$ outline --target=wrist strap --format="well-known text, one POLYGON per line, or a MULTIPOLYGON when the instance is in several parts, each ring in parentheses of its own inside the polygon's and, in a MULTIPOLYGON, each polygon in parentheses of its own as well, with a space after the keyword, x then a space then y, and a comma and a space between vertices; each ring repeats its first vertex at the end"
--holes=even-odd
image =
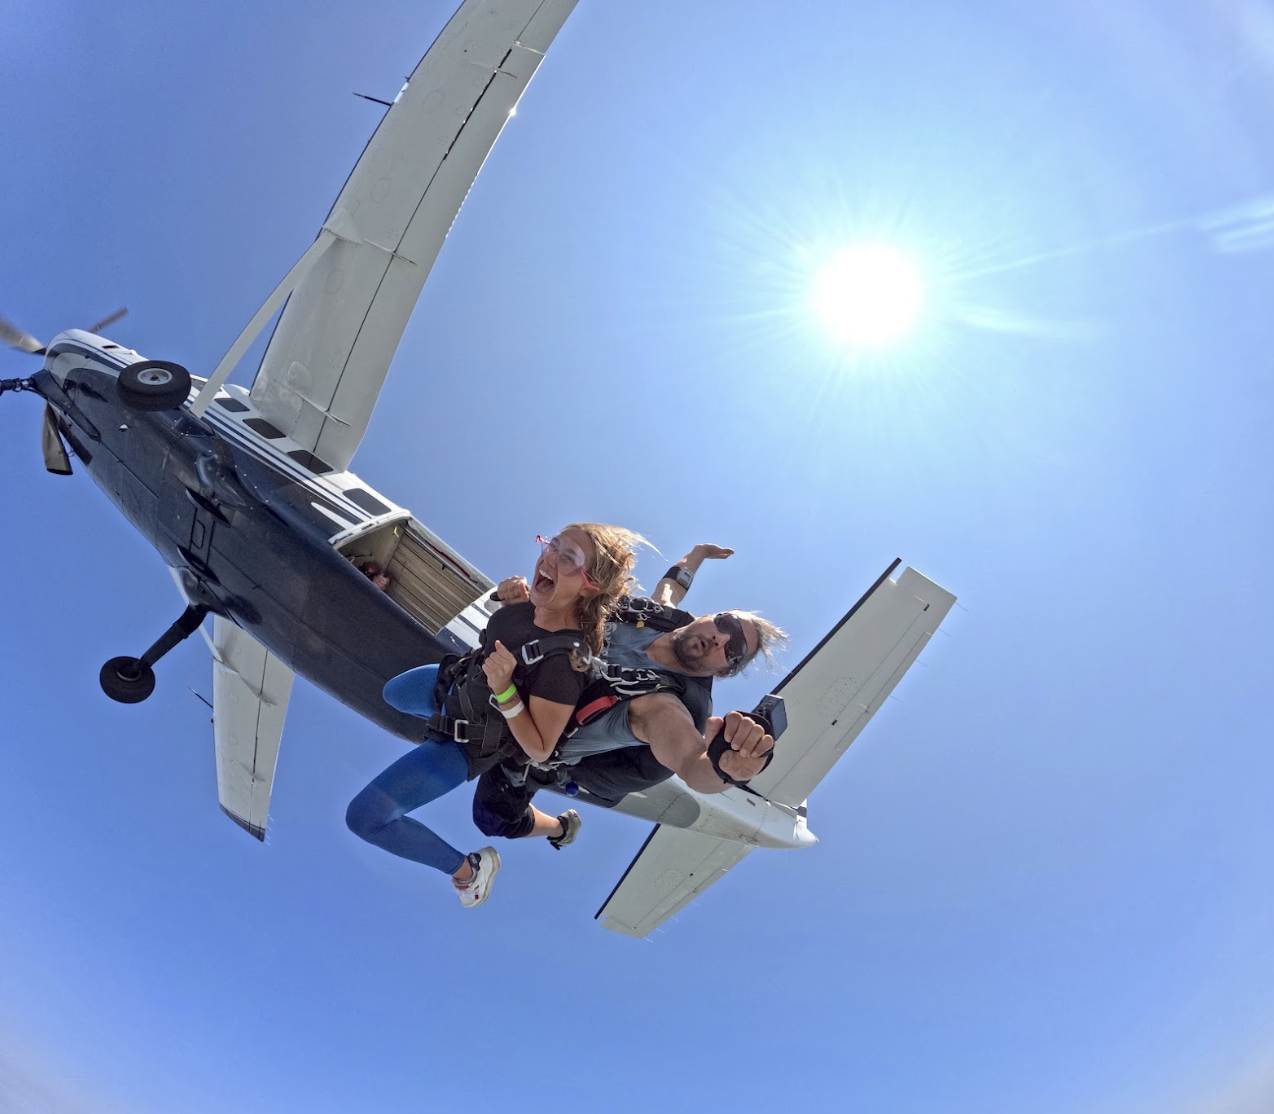
MULTIPOLYGON (((720 759, 731 748, 725 738, 723 721, 722 727, 708 744, 707 753, 710 762, 718 777, 731 786, 744 787, 748 785, 748 780, 737 780, 721 769, 720 759)), ((772 728, 766 716, 749 712, 748 717, 763 725, 767 734, 773 734, 772 728)), ((766 754, 764 763, 759 773, 767 769, 773 759, 775 751, 773 748, 766 754)))
POLYGON ((495 700, 500 703, 506 703, 517 697, 518 691, 515 684, 510 683, 507 689, 500 693, 495 695, 495 700))
POLYGON ((672 579, 684 589, 689 589, 694 578, 694 572, 684 566, 676 565, 669 568, 664 575, 664 579, 672 579))

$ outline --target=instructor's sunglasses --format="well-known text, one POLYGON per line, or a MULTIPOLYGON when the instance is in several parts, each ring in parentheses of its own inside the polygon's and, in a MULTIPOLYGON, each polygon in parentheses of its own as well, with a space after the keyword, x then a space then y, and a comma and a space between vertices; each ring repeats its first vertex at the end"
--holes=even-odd
POLYGON ((556 567, 567 575, 581 575, 588 587, 598 591, 598 587, 586 573, 587 558, 581 548, 569 539, 557 535, 547 539, 538 534, 535 541, 542 546, 542 553, 545 557, 551 552, 555 560, 556 567))
POLYGON ((731 612, 715 614, 713 621, 715 628, 729 637, 725 647, 726 665, 731 671, 735 671, 745 664, 747 657, 747 647, 745 635, 741 620, 731 612))

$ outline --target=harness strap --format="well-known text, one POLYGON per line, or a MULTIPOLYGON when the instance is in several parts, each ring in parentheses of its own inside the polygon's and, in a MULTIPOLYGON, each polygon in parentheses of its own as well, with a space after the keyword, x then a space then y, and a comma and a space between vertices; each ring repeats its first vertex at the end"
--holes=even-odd
POLYGON ((677 629, 694 621, 696 617, 688 612, 669 606, 659 604, 648 597, 622 597, 610 614, 612 620, 639 627, 649 627, 664 633, 677 629))
MULTIPOLYGON (((492 707, 490 690, 479 662, 486 646, 486 633, 484 629, 480 646, 460 656, 448 656, 441 662, 435 689, 435 705, 439 710, 426 722, 430 728, 463 744, 477 744, 481 756, 496 753, 501 747, 514 741, 506 720, 492 707)), ((586 642, 579 634, 554 632, 529 641, 520 648, 518 670, 528 668, 551 656, 561 654, 579 654, 591 663, 593 659, 586 642)))
POLYGON ((426 722, 429 728, 450 737, 459 744, 466 744, 469 740, 469 720, 448 716, 441 713, 436 713, 426 722))
POLYGON ((537 663, 545 657, 555 653, 578 653, 587 661, 591 662, 592 655, 586 643, 580 636, 560 633, 554 633, 527 642, 521 647, 520 656, 524 665, 528 667, 537 663))
POLYGON ((574 713, 573 718, 578 726, 583 726, 608 710, 616 704, 620 702, 619 697, 612 695, 604 695, 578 707, 574 713))

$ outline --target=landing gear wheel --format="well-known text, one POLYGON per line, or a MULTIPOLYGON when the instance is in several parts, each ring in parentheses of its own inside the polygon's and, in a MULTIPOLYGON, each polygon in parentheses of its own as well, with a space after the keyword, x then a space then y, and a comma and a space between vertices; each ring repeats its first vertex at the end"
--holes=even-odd
POLYGON ((140 659, 120 655, 107 661, 99 673, 99 682, 105 694, 114 701, 131 704, 143 701, 153 693, 156 683, 153 669, 140 659))
POLYGON ((189 395, 191 387, 190 373, 181 365, 165 361, 143 361, 129 366, 121 372, 118 381, 118 389, 121 400, 128 406, 140 411, 159 411, 179 408, 189 395))

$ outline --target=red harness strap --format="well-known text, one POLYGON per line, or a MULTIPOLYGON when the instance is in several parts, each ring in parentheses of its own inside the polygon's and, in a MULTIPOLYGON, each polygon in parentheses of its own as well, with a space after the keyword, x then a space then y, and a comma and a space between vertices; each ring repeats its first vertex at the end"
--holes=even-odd
POLYGON ((613 695, 604 695, 577 709, 574 716, 577 726, 583 726, 612 707, 619 702, 619 698, 613 695))

